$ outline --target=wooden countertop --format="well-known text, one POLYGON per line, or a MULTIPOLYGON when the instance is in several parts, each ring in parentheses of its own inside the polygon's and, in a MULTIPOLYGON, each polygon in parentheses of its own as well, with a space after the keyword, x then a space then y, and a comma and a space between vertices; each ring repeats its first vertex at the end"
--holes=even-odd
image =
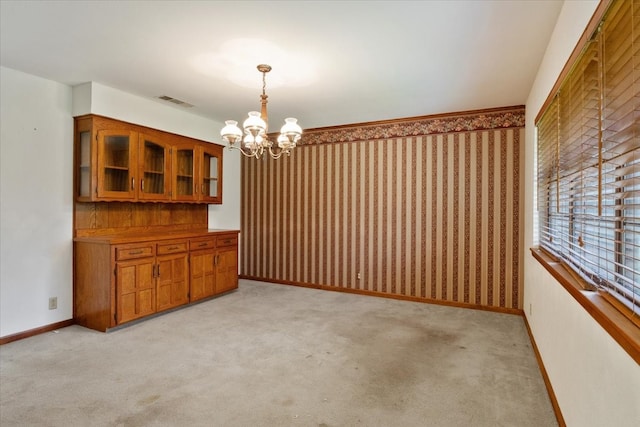
POLYGON ((226 234, 239 234, 240 230, 216 229, 203 229, 201 230, 191 230, 171 232, 149 232, 123 233, 107 235, 75 237, 72 241, 77 242, 88 242, 93 243, 116 244, 161 240, 185 239, 219 235, 226 234))

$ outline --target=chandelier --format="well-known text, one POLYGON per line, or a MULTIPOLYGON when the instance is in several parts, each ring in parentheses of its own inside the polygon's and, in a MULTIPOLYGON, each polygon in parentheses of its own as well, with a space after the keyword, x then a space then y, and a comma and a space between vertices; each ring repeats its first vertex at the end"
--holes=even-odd
POLYGON ((277 148, 267 135, 268 129, 267 101, 268 97, 265 92, 266 84, 266 74, 273 68, 265 64, 261 64, 256 67, 262 74, 261 112, 254 111, 248 112, 248 117, 243 123, 243 131, 237 125, 237 121, 227 120, 220 134, 225 141, 229 144, 229 148, 238 150, 245 156, 259 159, 266 152, 276 160, 286 153, 288 156, 301 138, 302 130, 295 118, 286 118, 276 142, 277 148), (239 141, 239 147, 234 144, 239 141))

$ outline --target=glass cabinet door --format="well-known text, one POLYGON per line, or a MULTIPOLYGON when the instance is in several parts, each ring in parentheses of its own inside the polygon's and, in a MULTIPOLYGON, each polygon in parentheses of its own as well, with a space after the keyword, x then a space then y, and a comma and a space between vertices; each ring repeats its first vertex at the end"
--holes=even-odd
POLYGON ((136 163, 135 146, 135 135, 133 132, 101 131, 98 134, 98 196, 106 198, 123 198, 127 199, 134 198, 136 185, 135 178, 135 167, 136 163))
POLYGON ((78 161, 77 196, 83 198, 91 198, 91 130, 86 130, 78 133, 78 161))
POLYGON ((97 157, 97 139, 93 140, 93 122, 91 118, 84 117, 75 119, 74 126, 75 135, 74 138, 74 160, 75 168, 74 197, 80 201, 89 201, 97 197, 97 178, 94 172, 96 167, 97 157))
POLYGON ((221 162, 222 150, 217 146, 210 147, 202 148, 201 163, 201 194, 200 196, 201 200, 211 203, 221 203, 221 194, 222 190, 221 185, 221 162))
POLYGON ((141 169, 140 174, 139 195, 139 199, 147 199, 158 200, 170 198, 170 178, 169 145, 143 134, 141 134, 139 138, 141 160, 140 165, 141 169))
POLYGON ((174 199, 179 200, 196 200, 196 195, 194 190, 195 186, 195 147, 184 147, 182 148, 174 148, 173 158, 174 158, 173 174, 174 178, 174 199))

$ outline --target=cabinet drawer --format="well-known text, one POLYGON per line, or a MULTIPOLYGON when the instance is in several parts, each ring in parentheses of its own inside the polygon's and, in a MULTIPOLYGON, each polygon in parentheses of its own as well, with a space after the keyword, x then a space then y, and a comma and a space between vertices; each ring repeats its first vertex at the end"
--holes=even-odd
POLYGON ((160 255, 177 253, 184 252, 188 250, 188 241, 173 241, 171 242, 166 242, 158 243, 157 248, 157 254, 160 255))
POLYGON ((235 235, 229 235, 225 236, 218 236, 217 239, 217 247, 222 247, 237 246, 237 236, 235 235))
POLYGON ((146 243, 144 244, 140 244, 122 245, 116 246, 115 250, 116 254, 116 261, 121 261, 125 260, 141 258, 154 256, 154 244, 150 243, 146 243))
POLYGON ((215 248, 215 238, 207 238, 203 239, 194 239, 190 241, 190 249, 191 251, 204 249, 215 248))

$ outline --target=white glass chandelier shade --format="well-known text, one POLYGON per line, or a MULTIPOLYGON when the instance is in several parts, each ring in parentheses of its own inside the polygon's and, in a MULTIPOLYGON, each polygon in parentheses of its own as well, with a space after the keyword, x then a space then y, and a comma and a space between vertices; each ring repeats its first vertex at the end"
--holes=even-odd
POLYGON ((244 156, 260 158, 266 150, 272 158, 278 158, 285 154, 289 155, 300 139, 302 134, 302 129, 295 118, 286 118, 285 122, 277 139, 277 144, 276 149, 267 136, 268 128, 267 103, 265 76, 272 68, 268 65, 262 64, 257 67, 263 75, 263 91, 261 97, 261 112, 253 111, 249 112, 247 118, 243 123, 242 130, 237 126, 238 122, 233 120, 227 120, 220 133, 221 137, 229 144, 229 148, 234 149, 238 149, 244 156), (240 142, 239 146, 234 145, 238 142, 240 142))
POLYGON ((233 144, 242 138, 242 132, 237 125, 237 121, 230 120, 225 121, 225 126, 221 131, 221 136, 227 141, 231 144, 233 144))
POLYGON ((298 139, 301 137, 302 131, 301 127, 297 123, 297 118, 285 118, 285 125, 282 126, 281 130, 281 134, 287 136, 287 138, 291 138, 298 139))
POLYGON ((254 137, 266 131, 267 125, 265 121, 260 117, 260 113, 256 111, 248 112, 248 118, 243 122, 243 126, 244 130, 254 136, 254 137))

